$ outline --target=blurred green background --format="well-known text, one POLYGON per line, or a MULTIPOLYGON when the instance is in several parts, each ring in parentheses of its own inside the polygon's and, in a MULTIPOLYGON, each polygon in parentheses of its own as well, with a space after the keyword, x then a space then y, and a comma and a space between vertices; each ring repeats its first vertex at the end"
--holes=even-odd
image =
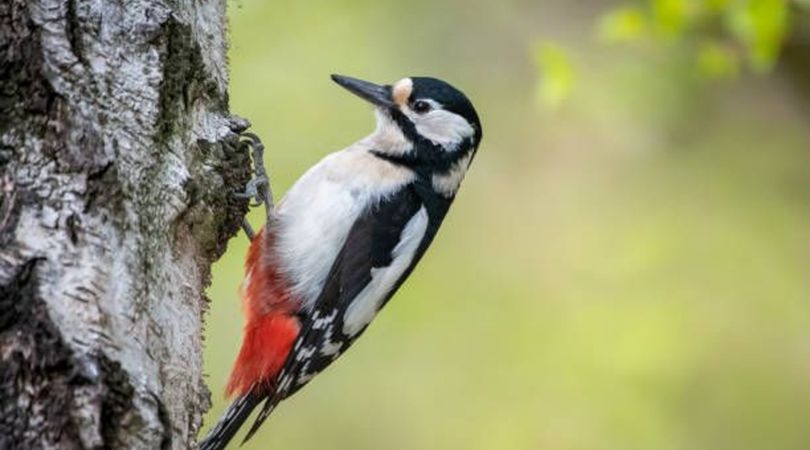
MULTIPOLYGON (((471 96, 484 124, 484 142, 439 236, 414 274, 356 345, 297 395, 282 404, 245 449, 542 450, 810 449, 810 45, 805 2, 661 0, 622 3, 610 1, 320 1, 292 2, 242 0, 229 2, 231 31, 231 111, 249 119, 269 148, 268 166, 277 197, 309 166, 373 130, 371 108, 333 84, 327 75, 335 72, 388 83, 408 75, 433 75, 452 82, 471 96)), ((224 409, 223 386, 240 344, 242 322, 237 294, 247 242, 240 234, 215 268, 206 338, 206 370, 215 403, 205 422, 208 427, 224 409)))

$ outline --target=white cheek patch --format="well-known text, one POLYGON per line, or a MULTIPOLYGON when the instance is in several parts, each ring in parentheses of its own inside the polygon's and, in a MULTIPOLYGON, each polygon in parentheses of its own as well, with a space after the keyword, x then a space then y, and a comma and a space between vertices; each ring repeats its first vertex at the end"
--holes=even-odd
POLYGON ((447 197, 453 196, 457 191, 461 182, 465 175, 473 156, 473 152, 469 151, 467 155, 455 162, 447 172, 439 174, 434 174, 432 178, 432 184, 434 189, 438 192, 447 197))
POLYGON ((414 123, 417 132, 421 135, 437 144, 441 145, 446 151, 455 151, 462 142, 474 135, 475 131, 465 118, 459 115, 443 109, 435 109, 426 114, 422 115, 411 112, 408 115, 414 123))
POLYGON ((372 279, 369 283, 352 301, 344 316, 343 333, 348 336, 354 336, 370 323, 377 313, 383 301, 394 285, 410 265, 426 231, 428 223, 428 216, 426 210, 423 206, 409 221, 404 228, 400 236, 400 240, 392 251, 392 262, 386 267, 374 268, 370 271, 372 279))

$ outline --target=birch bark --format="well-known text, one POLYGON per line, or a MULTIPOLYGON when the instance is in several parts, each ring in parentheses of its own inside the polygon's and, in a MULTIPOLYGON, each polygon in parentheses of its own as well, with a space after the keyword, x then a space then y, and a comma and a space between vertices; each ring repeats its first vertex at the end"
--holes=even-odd
POLYGON ((202 376, 201 330, 211 263, 223 253, 226 241, 237 231, 248 204, 229 195, 250 178, 247 156, 237 139, 246 123, 228 115, 225 0, 6 0, 0 4, 0 449, 191 449, 210 398, 202 376))

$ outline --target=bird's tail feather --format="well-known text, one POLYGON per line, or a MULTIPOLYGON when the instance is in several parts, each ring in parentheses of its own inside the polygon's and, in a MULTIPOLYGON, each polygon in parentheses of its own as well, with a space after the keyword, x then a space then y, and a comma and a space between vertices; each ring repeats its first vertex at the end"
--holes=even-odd
POLYGON ((263 400, 264 396, 259 394, 257 389, 251 389, 246 393, 238 397, 228 408, 213 428, 199 445, 199 450, 221 450, 225 448, 244 422, 249 416, 255 407, 263 400))
POLYGON ((242 442, 243 444, 253 437, 253 436, 258 430, 262 424, 272 412, 275 408, 280 400, 275 396, 268 398, 258 416, 249 430, 242 442))

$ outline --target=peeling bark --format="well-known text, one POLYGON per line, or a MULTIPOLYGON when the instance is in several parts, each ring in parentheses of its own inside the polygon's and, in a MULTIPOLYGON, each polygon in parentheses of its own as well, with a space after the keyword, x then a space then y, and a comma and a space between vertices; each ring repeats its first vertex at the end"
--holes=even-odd
POLYGON ((248 205, 229 194, 248 180, 249 163, 237 137, 247 123, 228 115, 225 4, 222 0, 169 1, 151 0, 6 0, 0 4, 0 449, 191 449, 210 398, 202 377, 201 330, 211 263, 223 253, 227 241, 237 230, 248 205))

